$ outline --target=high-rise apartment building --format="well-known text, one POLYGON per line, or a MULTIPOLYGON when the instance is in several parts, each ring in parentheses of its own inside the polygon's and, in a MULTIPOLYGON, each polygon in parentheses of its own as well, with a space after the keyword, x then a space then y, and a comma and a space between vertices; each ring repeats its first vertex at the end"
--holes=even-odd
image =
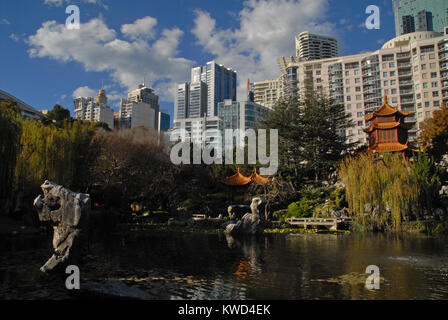
POLYGON ((311 90, 323 92, 345 106, 345 111, 353 121, 355 126, 340 133, 346 136, 348 142, 363 144, 367 141, 363 129, 367 125, 364 120, 364 115, 369 114, 382 104, 382 96, 387 96, 390 105, 412 113, 405 121, 414 125, 409 132, 409 138, 411 142, 416 140, 420 124, 423 120, 432 116, 433 111, 439 109, 442 104, 442 100, 448 101, 448 35, 442 36, 438 33, 425 31, 408 34, 397 37, 385 43, 383 47, 375 52, 311 61, 290 61, 286 63, 279 61, 285 76, 285 94, 302 94, 311 90))
POLYGON ((138 126, 144 126, 154 130, 158 130, 159 110, 159 99, 154 90, 148 87, 144 84, 141 84, 137 89, 130 92, 127 99, 123 99, 120 106, 120 127, 125 128, 134 128, 138 126))
POLYGON ((336 57, 338 56, 338 43, 336 39, 330 37, 312 34, 307 31, 301 33, 295 38, 296 44, 296 54, 299 59, 310 60, 322 59, 336 57))
POLYGON ((444 0, 393 0, 393 6, 395 21, 396 34, 397 36, 414 32, 425 31, 432 31, 442 33, 448 28, 448 1, 444 0))
POLYGON ((253 83, 254 97, 254 101, 255 103, 270 107, 272 108, 278 99, 284 96, 284 77, 280 76, 279 78, 275 79, 256 82, 253 83))
POLYGON ((92 97, 78 97, 74 100, 75 108, 75 118, 79 120, 88 121, 99 122, 106 123, 110 129, 114 129, 114 112, 107 104, 107 100, 106 91, 102 88, 95 99, 92 97))

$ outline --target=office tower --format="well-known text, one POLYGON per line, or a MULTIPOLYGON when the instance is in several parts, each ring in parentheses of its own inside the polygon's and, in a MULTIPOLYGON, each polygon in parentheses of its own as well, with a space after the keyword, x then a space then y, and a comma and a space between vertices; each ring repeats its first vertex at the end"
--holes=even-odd
POLYGON ((279 59, 285 79, 285 95, 298 95, 313 91, 322 92, 345 106, 346 113, 356 125, 340 133, 346 136, 347 142, 362 144, 366 143, 366 136, 363 130, 367 126, 363 117, 382 105, 382 96, 387 96, 390 105, 412 114, 405 119, 412 127, 409 133, 410 142, 415 142, 421 122, 432 116, 433 111, 438 110, 444 100, 448 103, 448 42, 447 37, 434 32, 426 31, 408 34, 397 37, 385 43, 382 48, 374 52, 312 61, 283 60, 279 59))
POLYGON ((189 83, 180 84, 176 85, 175 100, 175 119, 183 119, 195 117, 202 117, 205 115, 210 118, 218 115, 218 103, 227 99, 236 100, 237 92, 237 73, 231 69, 215 63, 215 61, 210 61, 204 66, 195 67, 191 69, 191 78, 189 83), (205 92, 205 102, 203 99, 205 92))
POLYGON ((74 100, 75 108, 75 118, 79 120, 88 121, 99 122, 106 123, 110 129, 114 129, 114 112, 107 104, 107 100, 106 91, 102 88, 95 99, 92 97, 78 97, 74 100))
POLYGON ((444 33, 446 27, 448 27, 448 1, 444 0, 393 0, 393 7, 395 19, 396 36, 397 36, 409 33, 421 31, 432 31, 440 33, 444 33))
POLYGON ((312 34, 307 31, 301 33, 295 38, 296 44, 296 54, 299 59, 310 60, 329 58, 338 56, 338 43, 336 39, 329 37, 312 34))
POLYGON ((155 93, 154 90, 148 87, 144 84, 141 84, 137 89, 130 92, 127 99, 123 99, 120 106, 120 127, 125 128, 134 128, 138 126, 144 126, 154 130, 158 130, 159 108, 158 97, 155 93))
POLYGON ((207 117, 218 116, 218 103, 222 102, 226 99, 230 99, 233 101, 237 101, 237 73, 231 69, 218 64, 214 61, 210 61, 202 69, 201 79, 207 84, 207 117))
POLYGON ((190 86, 189 99, 188 118, 197 118, 206 115, 207 111, 207 86, 204 82, 200 81, 199 82, 191 83, 190 86))
POLYGON ((161 132, 167 132, 170 128, 170 116, 167 110, 161 110, 160 109, 159 114, 158 125, 159 123, 158 131, 161 132))
POLYGON ((190 97, 189 90, 190 86, 189 83, 184 83, 182 84, 177 84, 175 88, 175 98, 174 115, 174 119, 184 119, 188 117, 188 115, 189 109, 188 111, 189 103, 189 95, 190 97))
MULTIPOLYGON (((225 139, 225 130, 230 129, 234 131, 237 130, 241 130, 244 132, 249 129, 256 129, 257 124, 264 119, 268 113, 273 111, 272 108, 250 101, 246 101, 238 102, 227 99, 219 103, 219 117, 222 121, 222 134, 225 139)), ((244 137, 238 141, 236 137, 233 137, 233 143, 231 140, 232 145, 240 147, 244 147, 245 145, 244 137)), ((230 143, 223 140, 228 145, 230 143)))
POLYGON ((256 82, 253 83, 254 91, 254 102, 262 105, 267 106, 272 108, 275 104, 277 100, 284 96, 284 77, 280 76, 279 78, 275 79, 256 82))

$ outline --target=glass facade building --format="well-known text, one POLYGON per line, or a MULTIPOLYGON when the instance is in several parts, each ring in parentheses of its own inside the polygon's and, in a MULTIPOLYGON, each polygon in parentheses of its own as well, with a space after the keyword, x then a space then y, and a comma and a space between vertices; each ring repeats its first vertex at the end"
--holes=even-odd
POLYGON ((393 0, 393 7, 394 11, 396 32, 397 36, 414 32, 423 31, 432 31, 442 33, 444 33, 448 25, 448 0, 393 0))

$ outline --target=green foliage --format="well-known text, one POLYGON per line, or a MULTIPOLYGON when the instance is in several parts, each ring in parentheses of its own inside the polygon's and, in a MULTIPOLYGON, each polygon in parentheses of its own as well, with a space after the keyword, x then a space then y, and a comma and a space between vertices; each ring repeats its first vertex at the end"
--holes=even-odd
POLYGON ((273 112, 268 114, 265 120, 260 124, 260 128, 279 129, 279 174, 285 179, 292 182, 295 188, 299 189, 303 184, 304 180, 310 179, 316 182, 320 179, 326 179, 335 170, 334 166, 342 159, 344 151, 352 146, 345 143, 345 138, 338 134, 339 130, 343 130, 353 125, 345 114, 343 105, 338 104, 333 100, 316 93, 310 93, 301 98, 294 97, 281 99, 277 102, 273 112))
POLYGON ((288 207, 287 216, 286 214, 285 218, 303 218, 310 217, 312 214, 312 207, 309 202, 306 198, 302 198, 300 201, 291 203, 288 207))
POLYGON ((69 122, 67 121, 71 120, 70 112, 69 110, 64 108, 60 105, 56 104, 51 111, 48 112, 46 116, 46 124, 54 123, 56 126, 61 127, 63 126, 64 122, 69 122))
POLYGON ((34 189, 40 185, 44 180, 50 180, 74 190, 81 191, 85 186, 85 182, 88 176, 88 172, 89 166, 92 162, 91 150, 91 144, 92 138, 95 132, 96 126, 90 123, 75 122, 71 123, 65 123, 64 128, 59 128, 52 125, 47 126, 40 122, 32 120, 27 120, 22 122, 23 130, 20 142, 22 149, 17 163, 16 174, 18 189, 25 190, 29 188, 34 189))
POLYGON ((439 182, 433 168, 433 164, 426 155, 419 155, 413 163, 409 164, 404 161, 401 155, 386 154, 376 160, 372 154, 366 153, 355 157, 349 157, 340 165, 339 172, 340 177, 346 186, 346 197, 352 214, 357 217, 362 228, 382 229, 389 225, 398 230, 404 218, 419 218, 423 215, 421 209, 430 209, 437 194, 439 182), (413 211, 418 216, 412 217, 413 211))
POLYGON ((0 202, 1 200, 0 209, 8 210, 10 208, 6 208, 6 204, 10 202, 14 185, 14 174, 17 160, 20 150, 20 137, 22 130, 21 117, 20 112, 15 103, 8 101, 2 101, 0 104, 0 202))
POLYGON ((272 216, 275 221, 284 221, 286 218, 286 214, 287 216, 288 210, 286 209, 281 209, 283 210, 278 210, 273 212, 272 216))

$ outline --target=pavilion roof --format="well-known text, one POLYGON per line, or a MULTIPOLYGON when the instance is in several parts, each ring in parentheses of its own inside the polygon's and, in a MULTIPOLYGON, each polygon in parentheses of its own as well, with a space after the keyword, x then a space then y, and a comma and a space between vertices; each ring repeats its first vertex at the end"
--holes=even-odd
POLYGON ((398 142, 388 143, 378 143, 373 146, 369 147, 369 150, 373 150, 377 152, 400 152, 404 151, 409 150, 416 152, 420 151, 414 146, 407 141, 404 145, 398 142))
POLYGON ((375 124, 371 123, 370 127, 366 129, 364 129, 364 132, 369 133, 373 132, 375 130, 384 130, 393 129, 398 127, 402 127, 402 128, 407 130, 411 129, 412 126, 408 124, 403 123, 393 121, 395 122, 377 123, 375 124))
POLYGON ((408 116, 411 113, 407 112, 401 111, 389 105, 387 101, 387 97, 385 95, 383 98, 383 105, 378 109, 369 115, 365 116, 365 120, 370 121, 377 117, 381 117, 390 116, 397 114, 398 114, 404 117, 408 116))
POLYGON ((259 175, 256 168, 254 170, 250 177, 246 177, 240 173, 240 168, 238 168, 238 172, 234 175, 226 178, 222 181, 225 184, 229 186, 243 186, 247 185, 251 183, 263 184, 267 184, 269 182, 269 178, 265 178, 259 175))

